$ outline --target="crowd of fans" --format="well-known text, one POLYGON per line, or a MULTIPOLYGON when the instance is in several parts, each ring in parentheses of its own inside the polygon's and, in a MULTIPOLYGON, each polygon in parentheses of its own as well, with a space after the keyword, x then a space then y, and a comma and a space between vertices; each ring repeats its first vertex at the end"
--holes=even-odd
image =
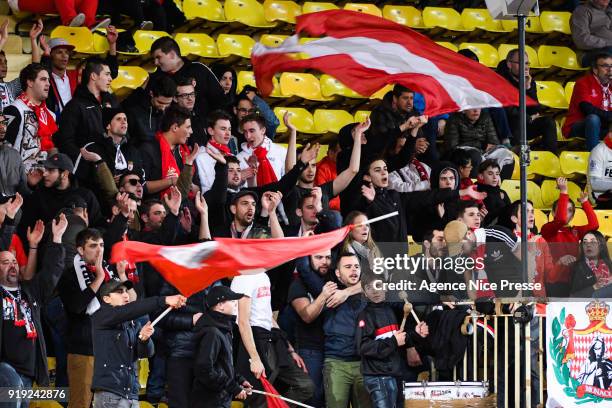
MULTIPOLYGON (((493 291, 429 292, 412 299, 423 322, 410 321, 400 329, 403 303, 377 287, 376 279, 392 282, 406 277, 399 270, 372 273, 374 258, 408 251, 407 236, 421 243, 424 262, 414 275, 425 282, 522 280, 519 251, 521 202, 511 202, 500 186, 516 166, 509 151, 520 143, 517 107, 474 109, 434 118, 425 117, 423 96, 397 84, 365 122, 345 126, 319 162, 319 143, 297 147, 297 132, 288 114, 282 119, 290 134, 286 146, 274 141, 279 121, 255 88, 248 86, 236 93, 236 71, 224 64, 206 65, 183 58, 176 42, 168 36, 156 40, 149 50, 156 66, 147 83, 120 102, 110 91, 111 79, 117 75, 117 30, 106 21, 109 52, 105 58, 89 58, 68 70, 73 46, 59 37, 45 42, 40 20, 31 28, 32 60, 13 81, 5 82, 7 59, 0 51, 0 288, 3 304, 0 359, 1 387, 49 385, 47 355, 57 358, 53 385, 70 387, 69 408, 139 406, 138 358, 149 358, 145 399, 153 403, 167 401, 169 407, 228 407, 232 399, 244 400, 245 406, 265 406, 265 398, 250 392, 264 375, 284 396, 319 407, 393 407, 402 404, 402 380, 412 380, 434 360, 442 378, 448 377, 464 353, 452 351, 467 311, 452 302, 465 299, 487 301, 499 294, 493 291), (327 232, 347 224, 357 225, 337 248, 288 262, 267 272, 220 281, 186 299, 149 264, 108 263, 111 246, 123 239, 161 245, 177 245, 228 237, 237 239, 299 237, 327 232), (445 257, 472 256, 483 255, 485 264, 460 274, 434 260, 445 257), (151 322, 167 305, 174 309, 153 328, 151 322), (394 211, 399 215, 368 225, 363 222, 394 211)), ((536 246, 528 279, 543 284, 540 290, 522 295, 602 297, 609 293, 612 266, 591 200, 604 209, 612 200, 612 134, 608 134, 612 97, 608 89, 612 68, 609 1, 594 0, 578 8, 572 21, 590 35, 574 31, 577 48, 589 50, 591 68, 577 82, 563 132, 570 137, 584 136, 591 155, 589 170, 592 195, 582 194, 579 200, 589 222, 583 226, 570 226, 577 205, 569 199, 566 179, 557 179, 560 196, 553 208, 554 219, 537 232, 532 203, 527 209, 530 245, 536 246)), ((558 152, 555 121, 539 106, 528 107, 527 135, 539 149, 558 152)), ((95 11, 82 9, 90 1, 49 2, 48 7, 70 2, 71 10, 58 9, 65 24, 95 26, 95 11)), ((506 80, 518 87, 518 50, 512 50, 497 69, 506 80)), ((536 84, 526 66, 527 94, 537 102, 536 84)), ((133 11, 137 27, 149 26, 141 8, 133 11)), ((45 2, 10 1, 12 7, 24 8, 45 2)), ((8 38, 7 24, 0 29, 0 49, 8 38)), ((501 379, 503 387, 514 379, 501 379)))

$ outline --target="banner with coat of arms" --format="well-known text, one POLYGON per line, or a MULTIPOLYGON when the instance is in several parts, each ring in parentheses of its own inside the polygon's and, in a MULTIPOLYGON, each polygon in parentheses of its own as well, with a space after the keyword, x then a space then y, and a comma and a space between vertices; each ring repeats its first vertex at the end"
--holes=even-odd
POLYGON ((611 303, 596 300, 588 302, 548 303, 547 310, 546 336, 547 342, 547 375, 548 393, 547 408, 561 408, 595 406, 609 406, 612 401, 612 328, 612 318, 609 313, 611 303))

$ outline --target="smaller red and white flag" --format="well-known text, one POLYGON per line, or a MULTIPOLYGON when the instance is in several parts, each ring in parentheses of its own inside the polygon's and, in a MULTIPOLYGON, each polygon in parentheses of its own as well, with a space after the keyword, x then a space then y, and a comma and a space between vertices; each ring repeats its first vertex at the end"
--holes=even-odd
POLYGON ((176 246, 165 246, 148 244, 136 241, 120 241, 112 247, 111 264, 124 260, 131 262, 148 262, 170 283, 185 296, 189 296, 209 286, 217 280, 243 274, 256 274, 275 267, 296 258, 321 252, 333 247, 344 239, 353 226, 349 225, 327 233, 312 236, 271 239, 246 239, 218 238, 214 240, 195 244, 176 246))
MULTIPOLYGON (((281 399, 272 396, 266 395, 266 400, 268 408, 289 408, 289 405, 281 399)), ((260 379, 265 392, 271 394, 281 396, 278 392, 273 386, 267 379, 263 374, 260 379)))
MULTIPOLYGON (((517 89, 492 70, 479 63, 441 46, 425 36, 411 29, 388 20, 367 14, 344 10, 331 10, 301 15, 297 19, 296 34, 305 32, 317 37, 326 37, 300 44, 298 34, 290 37, 277 47, 267 47, 258 42, 253 49, 251 58, 258 88, 264 95, 269 95, 273 88, 272 79, 276 73, 313 69, 330 75, 360 94, 368 96, 390 84, 401 84, 423 95, 426 102, 425 114, 431 116, 473 108, 518 106, 519 98, 517 89)), ((528 99, 528 105, 536 104, 534 100, 528 99)))

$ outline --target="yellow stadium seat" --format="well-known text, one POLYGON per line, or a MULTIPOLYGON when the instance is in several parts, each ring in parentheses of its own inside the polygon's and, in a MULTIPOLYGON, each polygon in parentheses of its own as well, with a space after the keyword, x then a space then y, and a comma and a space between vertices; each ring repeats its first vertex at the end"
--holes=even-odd
POLYGON ((555 81, 537 81, 537 95, 540 103, 546 106, 557 109, 568 109, 568 104, 563 87, 559 83, 555 81))
POLYGON ((192 55, 205 58, 224 58, 219 53, 217 45, 214 39, 207 34, 199 33, 177 33, 174 38, 180 47, 181 54, 185 56, 192 55))
POLYGON ((219 34, 217 38, 217 46, 221 55, 234 55, 249 59, 251 55, 251 51, 256 42, 250 37, 246 35, 223 34, 219 34))
POLYGON ((139 51, 140 56, 141 55, 149 54, 151 46, 155 40, 164 37, 169 37, 169 34, 163 31, 156 31, 140 30, 135 31, 133 36, 135 43, 136 47, 139 51))
MULTIPOLYGON (((543 206, 540 187, 532 181, 527 180, 527 198, 533 203, 534 207, 539 209, 546 208, 543 206)), ((501 187, 508 195, 511 202, 513 202, 520 199, 520 182, 517 180, 504 180, 501 187)))
POLYGON ((393 85, 388 85, 376 92, 370 96, 370 99, 383 99, 383 98, 388 92, 393 90, 393 85))
POLYGON ((237 401, 232 401, 231 406, 231 408, 243 408, 243 402, 237 401))
MULTIPOLYGON (((525 48, 530 64, 530 69, 545 69, 550 67, 550 65, 544 65, 539 61, 537 51, 529 45, 526 45, 525 48)), ((510 44, 501 44, 498 48, 498 52, 500 60, 505 60, 509 52, 514 49, 518 49, 518 45, 510 44)))
POLYGON ((595 210, 598 219, 599 225, 599 231, 603 234, 608 237, 612 236, 612 210, 595 210))
POLYGON ((332 99, 322 96, 320 83, 317 77, 312 74, 304 73, 290 73, 286 72, 281 74, 280 81, 281 92, 285 96, 297 96, 307 100, 320 101, 328 101, 332 99))
POLYGON ((259 42, 262 44, 269 47, 276 47, 280 46, 283 41, 289 36, 285 35, 267 34, 266 34, 262 34, 259 40, 259 42))
POLYGON ((360 123, 365 121, 370 115, 371 111, 360 110, 360 111, 355 112, 354 116, 354 120, 356 123, 360 123))
POLYGON ((380 17, 382 17, 382 12, 378 7, 373 4, 363 3, 346 3, 344 7, 345 10, 355 11, 380 17))
POLYGON ((322 134, 315 127, 312 114, 303 108, 299 108, 275 107, 274 112, 281 124, 277 129, 277 133, 282 133, 287 131, 287 129, 283 122, 283 117, 286 111, 290 113, 291 122, 296 128, 298 132, 313 134, 322 134))
POLYGON ((2 49, 5 53, 10 54, 19 54, 23 53, 23 47, 22 38, 18 35, 9 34, 7 41, 2 49))
POLYGON ((571 49, 569 47, 541 45, 538 50, 538 60, 544 65, 549 65, 569 70, 584 70, 586 69, 581 67, 575 52, 571 49))
POLYGON ((439 45, 446 48, 451 50, 455 52, 457 52, 459 49, 456 45, 450 42, 435 42, 439 45))
POLYGON ((302 9, 302 14, 317 12, 322 11, 339 9, 339 7, 332 3, 328 2, 304 2, 302 9))
MULTIPOLYGON (((568 223, 572 226, 579 226, 588 224, 588 221, 585 212, 580 208, 576 208, 575 211, 573 219, 568 223)), ((554 213, 551 211, 549 214, 549 219, 550 221, 554 220, 554 213)))
POLYGON ((512 181, 513 180, 519 180, 520 178, 520 159, 515 153, 511 151, 514 163, 513 172, 511 176, 512 181))
POLYGON ((245 25, 249 27, 260 28, 271 28, 276 26, 276 23, 273 23, 266 20, 264 12, 264 8, 262 4, 255 0, 225 0, 224 6, 225 14, 227 20, 237 22, 245 25))
POLYGON ((300 15, 302 11, 301 6, 293 1, 283 0, 279 1, 271 0, 266 0, 264 3, 264 13, 266 20, 271 22, 280 21, 291 24, 296 24, 296 17, 300 15))
POLYGON ((139 87, 147 80, 148 76, 148 72, 144 69, 138 66, 120 66, 119 69, 117 78, 114 79, 111 84, 111 88, 116 91, 122 88, 135 89, 139 87))
POLYGON ((565 12, 543 11, 540 16, 540 19, 542 30, 547 33, 553 32, 557 32, 569 35, 571 35, 570 21, 571 13, 569 12, 565 12))
POLYGON ((586 175, 588 171, 589 155, 591 154, 588 152, 565 151, 560 153, 560 166, 561 170, 564 175, 581 174, 586 175))
POLYGON ((478 57, 480 62, 481 63, 488 67, 497 67, 499 60, 499 56, 498 52, 496 48, 489 44, 479 43, 462 43, 459 45, 459 49, 468 49, 475 53, 478 57))
POLYGON ((253 71, 239 71, 237 74, 237 93, 241 92, 245 85, 250 85, 256 87, 256 82, 253 71))
MULTIPOLYGON (((531 16, 527 18, 526 27, 526 32, 531 33, 542 34, 543 32, 539 17, 535 16, 531 16)), ((502 24, 505 29, 510 31, 517 30, 518 25, 516 19, 512 19, 508 20, 502 20, 502 24)))
POLYGON ((138 374, 140 387, 144 389, 146 386, 149 373, 149 364, 148 359, 144 358, 138 360, 138 374))
POLYGON ((154 408, 154 406, 150 403, 146 401, 139 401, 139 407, 142 408, 154 408))
MULTIPOLYGON (((541 185, 542 200, 545 208, 552 208, 553 203, 559 199, 560 192, 557 188, 555 180, 544 180, 541 185)), ((568 193, 569 197, 573 200, 577 207, 582 207, 578 199, 582 191, 578 185, 568 180, 568 193)))
POLYGON ((53 38, 62 38, 75 47, 75 52, 87 54, 100 54, 103 52, 96 52, 94 48, 94 41, 92 32, 86 27, 77 27, 57 26, 52 31, 50 37, 53 38))
POLYGON ((423 18, 420 10, 412 6, 407 6, 385 5, 382 11, 384 18, 409 27, 419 29, 424 29, 423 18))
POLYGON ((487 9, 465 8, 461 14, 462 24, 466 29, 471 30, 480 29, 484 31, 499 33, 506 33, 512 31, 503 27, 501 20, 494 20, 487 9))
POLYGON ((348 111, 342 110, 316 109, 313 115, 315 127, 319 132, 324 133, 330 132, 338 134, 340 129, 346 125, 354 122, 354 117, 348 111))
POLYGON ((574 88, 575 84, 576 83, 572 81, 568 81, 566 84, 564 89, 567 101, 568 101, 568 105, 570 103, 574 88))
MULTIPOLYGON (((92 34, 93 34, 93 45, 94 51, 102 53, 106 53, 109 49, 109 45, 106 36, 106 28, 100 28, 95 30, 92 34)), ((117 29, 117 32, 120 33, 125 31, 125 29, 117 29)))
POLYGON ((187 20, 202 19, 214 22, 225 23, 227 22, 222 5, 218 0, 183 0, 182 4, 184 13, 187 20))
POLYGON ((544 224, 548 222, 548 218, 547 216, 542 210, 538 209, 534 209, 535 223, 535 225, 539 231, 544 224))
POLYGON ((527 168, 527 173, 541 175, 546 177, 555 178, 560 177, 561 173, 559 159, 555 154, 549 151, 530 151, 530 164, 527 168))
POLYGON ((425 7, 422 13, 424 25, 427 27, 432 28, 438 27, 453 31, 464 32, 472 31, 465 28, 463 25, 460 14, 455 10, 451 8, 437 7, 425 7))
POLYGON ((364 97, 351 89, 347 87, 335 78, 329 75, 324 74, 320 78, 321 93, 325 97, 332 97, 336 95, 342 96, 350 98, 364 98, 364 97))

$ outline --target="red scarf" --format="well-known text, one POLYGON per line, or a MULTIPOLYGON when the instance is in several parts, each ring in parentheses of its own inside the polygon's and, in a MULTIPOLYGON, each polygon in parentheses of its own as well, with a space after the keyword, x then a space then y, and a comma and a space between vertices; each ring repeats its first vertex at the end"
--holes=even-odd
MULTIPOLYGON (((164 137, 162 132, 156 132, 156 138, 159 143, 161 155, 161 161, 162 179, 167 178, 169 173, 171 173, 169 169, 173 169, 177 178, 180 174, 180 170, 170 146, 170 145, 164 137)), ((185 145, 179 145, 180 154, 182 158, 184 164, 185 157, 190 153, 189 148, 185 145)), ((160 197, 164 196, 169 192, 169 188, 161 192, 160 197)))
POLYGON ((217 142, 212 139, 208 141, 210 144, 225 155, 232 155, 230 149, 228 145, 225 145, 217 142))
POLYGON ((606 263, 600 260, 599 260, 597 264, 591 260, 587 260, 587 263, 591 269, 598 282, 603 281, 607 282, 610 277, 610 272, 608 267, 606 263))
POLYGON ((430 178, 429 177, 425 168, 421 162, 414 158, 413 158, 411 162, 415 167, 419 175, 421 181, 426 181, 430 178))
POLYGON ((40 140, 40 146, 42 151, 48 151, 54 148, 54 145, 52 140, 52 136, 58 129, 58 128, 51 112, 48 110, 44 101, 38 105, 34 105, 28 98, 24 91, 18 98, 30 109, 34 112, 38 120, 38 129, 37 134, 40 140))
POLYGON ((611 149, 612 149, 612 136, 606 136, 604 139, 604 141, 607 147, 611 149))
POLYGON ((257 186, 263 186, 275 182, 278 180, 271 164, 267 157, 268 151, 262 145, 256 147, 253 151, 258 160, 259 165, 257 171, 257 186))

